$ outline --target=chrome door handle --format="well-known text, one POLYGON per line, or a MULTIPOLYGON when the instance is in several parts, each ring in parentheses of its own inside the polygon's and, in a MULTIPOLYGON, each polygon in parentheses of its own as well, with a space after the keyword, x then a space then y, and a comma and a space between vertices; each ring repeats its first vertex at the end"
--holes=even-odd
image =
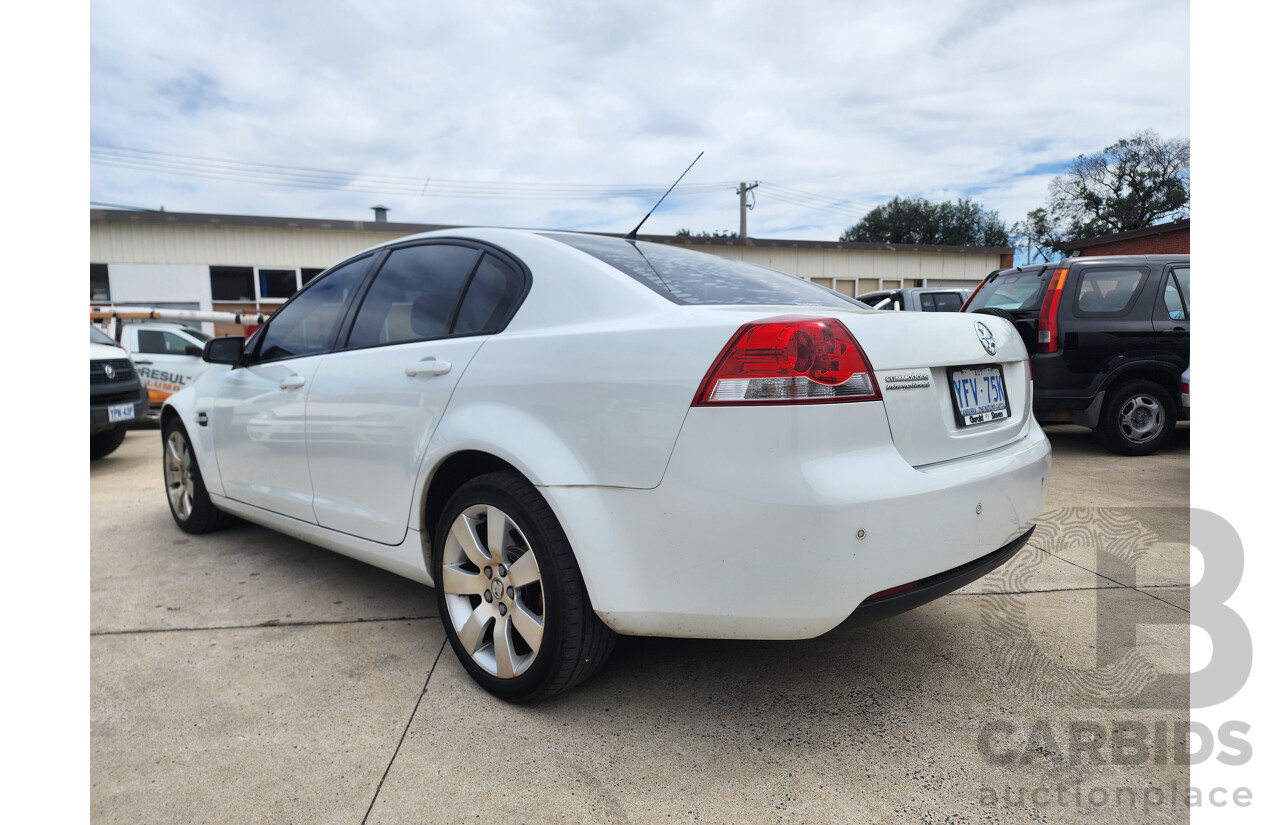
POLYGON ((281 390, 289 390, 301 388, 305 383, 305 378, 295 374, 287 377, 280 381, 278 385, 281 390))
POLYGON ((141 360, 135 359, 134 364, 149 365, 153 364, 153 362, 149 360, 141 360))
POLYGON ((446 361, 440 361, 433 358, 428 358, 410 365, 405 368, 405 372, 406 376, 413 377, 420 375, 442 375, 448 373, 451 369, 451 363, 446 361))

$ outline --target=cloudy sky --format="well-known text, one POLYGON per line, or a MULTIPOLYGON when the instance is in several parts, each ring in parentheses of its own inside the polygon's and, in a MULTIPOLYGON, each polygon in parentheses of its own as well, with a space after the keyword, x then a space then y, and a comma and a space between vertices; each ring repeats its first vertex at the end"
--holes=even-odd
POLYGON ((1074 157, 1146 128, 1166 137, 1190 136, 1188 2, 1002 2, 998 0, 900 0, 896 2, 579 2, 572 0, 473 2, 110 2, 91 4, 91 202, 183 211, 367 220, 375 203, 389 206, 394 221, 628 231, 699 152, 705 155, 645 227, 646 232, 738 230, 737 181, 760 182, 747 230, 754 237, 834 239, 870 207, 898 195, 943 199, 973 197, 1011 222, 1045 201, 1047 182, 1074 157))

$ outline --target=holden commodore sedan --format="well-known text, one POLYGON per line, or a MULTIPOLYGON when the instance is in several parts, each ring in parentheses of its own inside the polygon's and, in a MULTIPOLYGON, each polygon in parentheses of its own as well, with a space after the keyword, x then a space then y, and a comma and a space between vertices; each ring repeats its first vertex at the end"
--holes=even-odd
POLYGON ((600 669, 619 634, 736 639, 800 639, 900 612, 945 594, 1008 561, 1028 539, 1043 506, 1050 448, 1031 414, 1031 378, 1023 342, 1008 321, 988 316, 873 312, 830 290, 780 272, 663 245, 583 234, 478 229, 429 233, 378 246, 339 264, 306 285, 249 339, 215 338, 203 354, 214 365, 163 407, 164 479, 173 519, 188 533, 211 531, 235 515, 433 586, 447 637, 463 666, 482 687, 507 701, 536 701, 573 686, 600 669))

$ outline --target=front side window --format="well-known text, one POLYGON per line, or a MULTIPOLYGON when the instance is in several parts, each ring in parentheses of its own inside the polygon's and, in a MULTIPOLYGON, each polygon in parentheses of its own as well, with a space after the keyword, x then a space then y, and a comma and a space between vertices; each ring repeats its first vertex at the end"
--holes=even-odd
POLYGON ((148 330, 138 330, 138 347, 140 353, 151 354, 185 355, 187 346, 196 346, 181 336, 168 331, 148 330))
POLYGON ((1076 296, 1076 306, 1078 314, 1087 315, 1091 314, 1104 315, 1117 314, 1126 311, 1136 296, 1144 275, 1142 270, 1134 268, 1112 269, 1090 268, 1081 273, 1076 296))
POLYGON ((273 315, 265 328, 259 350, 259 361, 270 361, 328 351, 333 346, 347 301, 361 283, 371 258, 366 257, 334 269, 311 285, 273 315))
POLYGON ((347 345, 349 349, 443 337, 449 334, 459 299, 481 253, 474 248, 442 244, 428 244, 394 249, 378 273, 359 309, 347 345))

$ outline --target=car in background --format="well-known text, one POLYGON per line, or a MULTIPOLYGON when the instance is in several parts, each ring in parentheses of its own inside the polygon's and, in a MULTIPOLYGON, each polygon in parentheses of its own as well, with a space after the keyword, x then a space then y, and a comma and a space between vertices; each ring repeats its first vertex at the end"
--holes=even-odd
POLYGON ((250 338, 215 338, 203 350, 211 367, 164 403, 164 488, 174 521, 190 534, 216 529, 232 514, 433 586, 446 636, 464 668, 481 687, 506 701, 536 701, 573 686, 599 669, 619 634, 732 639, 801 639, 907 610, 958 588, 1011 559, 1029 538, 1044 504, 1050 444, 1032 417, 1026 349, 1011 325, 999 319, 949 314, 873 312, 836 292, 774 270, 659 244, 583 234, 495 229, 448 229, 391 241, 342 262, 305 285, 250 338))
POLYGON ((120 344, 129 351, 139 374, 147 387, 150 406, 156 416, 165 399, 188 384, 209 366, 202 358, 204 345, 211 337, 200 330, 180 324, 145 321, 138 323, 125 323, 119 328, 120 344))
POLYGON ((142 418, 148 406, 148 394, 127 352, 107 335, 90 325, 90 460, 103 458, 116 450, 123 441, 131 424, 142 418))
POLYGON ((858 300, 877 310, 937 312, 959 312, 972 289, 965 287, 914 287, 873 292, 858 296, 858 300))
POLYGON ((1082 257, 1003 270, 990 274, 971 295, 964 311, 1001 317, 1014 323, 1029 350, 1034 384, 1034 412, 1041 423, 1070 422, 1089 427, 1111 451, 1125 455, 1147 455, 1169 443, 1178 420, 1189 418, 1189 406, 1181 402, 1180 378, 1190 365, 1190 255, 1139 255, 1082 257))

